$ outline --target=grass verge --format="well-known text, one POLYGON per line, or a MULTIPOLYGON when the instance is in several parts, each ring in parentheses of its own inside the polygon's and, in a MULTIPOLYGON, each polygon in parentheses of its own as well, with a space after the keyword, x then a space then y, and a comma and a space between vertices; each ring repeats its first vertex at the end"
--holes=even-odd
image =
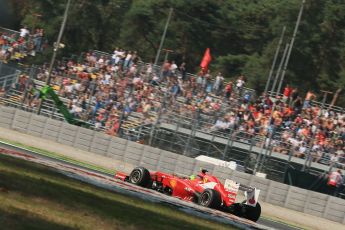
POLYGON ((45 156, 55 159, 61 160, 70 163, 80 166, 81 166, 98 171, 113 175, 115 174, 115 170, 110 170, 96 165, 87 163, 73 159, 73 158, 54 152, 52 152, 42 149, 31 146, 25 145, 18 142, 13 141, 1 138, 0 137, 0 141, 17 146, 17 147, 21 147, 39 154, 45 156))
POLYGON ((108 191, 67 177, 52 170, 45 166, 21 160, 6 156, 0 155, 0 225, 2 229, 47 229, 51 230, 60 229, 152 229, 237 229, 231 226, 192 216, 165 205, 152 203, 108 191))

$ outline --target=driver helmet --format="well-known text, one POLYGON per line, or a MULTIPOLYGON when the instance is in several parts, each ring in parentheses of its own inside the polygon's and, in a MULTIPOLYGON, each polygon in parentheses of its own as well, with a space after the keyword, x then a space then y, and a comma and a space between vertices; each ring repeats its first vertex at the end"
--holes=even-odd
POLYGON ((202 180, 206 174, 208 171, 209 170, 204 169, 203 168, 199 174, 198 172, 198 178, 199 176, 202 180))

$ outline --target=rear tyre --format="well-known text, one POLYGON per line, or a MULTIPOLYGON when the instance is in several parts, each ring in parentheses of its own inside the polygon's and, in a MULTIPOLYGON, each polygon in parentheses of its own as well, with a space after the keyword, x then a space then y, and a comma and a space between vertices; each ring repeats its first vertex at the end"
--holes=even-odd
POLYGON ((201 194, 199 198, 199 203, 202 207, 203 206, 215 209, 219 209, 221 205, 221 198, 220 194, 216 190, 210 189, 205 189, 201 194))
POLYGON ((239 217, 245 218, 255 222, 258 220, 261 214, 261 207, 259 203, 256 204, 256 207, 253 207, 245 204, 246 201, 241 202, 243 203, 235 203, 229 206, 225 211, 230 213, 239 217))
POLYGON ((151 180, 149 171, 146 168, 142 167, 137 167, 133 169, 129 176, 129 182, 143 187, 147 187, 149 184, 151 180))
POLYGON ((255 207, 247 205, 243 203, 242 205, 244 206, 245 211, 243 215, 243 217, 252 221, 256 222, 259 218, 261 214, 261 206, 258 201, 255 207))
POLYGON ((239 217, 243 217, 244 212, 243 207, 244 206, 240 203, 234 203, 229 206, 230 207, 225 208, 225 211, 230 213, 239 217))

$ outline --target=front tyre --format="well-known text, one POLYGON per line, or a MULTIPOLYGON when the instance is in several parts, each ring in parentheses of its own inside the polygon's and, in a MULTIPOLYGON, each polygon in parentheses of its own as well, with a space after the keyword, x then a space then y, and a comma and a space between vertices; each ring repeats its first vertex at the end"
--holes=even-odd
POLYGON ((133 169, 129 176, 129 182, 143 187, 147 187, 149 184, 151 180, 149 171, 146 168, 142 167, 137 167, 133 169))
POLYGON ((215 209, 219 209, 221 205, 221 198, 220 194, 216 190, 210 189, 205 189, 201 194, 199 198, 199 203, 202 207, 203 206, 215 209))

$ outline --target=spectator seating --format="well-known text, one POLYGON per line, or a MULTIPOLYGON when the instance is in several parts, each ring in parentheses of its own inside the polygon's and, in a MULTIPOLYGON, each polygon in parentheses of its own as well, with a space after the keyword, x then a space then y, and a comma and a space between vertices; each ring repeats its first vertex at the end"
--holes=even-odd
MULTIPOLYGON (((182 79, 182 74, 178 71, 169 69, 170 63, 164 63, 162 67, 154 66, 149 63, 143 63, 131 52, 117 50, 121 57, 98 51, 86 52, 81 60, 65 59, 57 64, 53 72, 51 84, 64 102, 75 116, 93 124, 95 129, 101 130, 111 135, 117 135, 121 132, 129 134, 131 130, 156 124, 160 122, 177 123, 188 129, 197 129, 205 133, 225 137, 231 132, 232 137, 247 144, 254 137, 258 146, 268 148, 273 147, 273 151, 283 154, 291 154, 296 157, 303 158, 311 157, 313 161, 338 167, 343 167, 344 159, 345 117, 344 110, 331 110, 327 108, 321 111, 320 105, 316 103, 305 104, 300 97, 283 99, 277 94, 274 98, 264 95, 256 98, 253 90, 244 87, 245 79, 242 75, 234 82, 222 82, 220 87, 215 90, 215 81, 210 73, 199 72, 197 76, 189 74, 187 79, 182 79)), ((47 75, 47 67, 43 66, 38 69, 34 82, 37 88, 43 85, 47 75)), ((48 99, 47 103, 48 113, 54 110, 54 106, 48 99)), ((26 102, 30 108, 37 108, 38 102, 26 102)), ((22 81, 18 87, 26 89, 26 81, 22 81)), ((18 100, 14 94, 7 99, 13 101, 18 100)))

